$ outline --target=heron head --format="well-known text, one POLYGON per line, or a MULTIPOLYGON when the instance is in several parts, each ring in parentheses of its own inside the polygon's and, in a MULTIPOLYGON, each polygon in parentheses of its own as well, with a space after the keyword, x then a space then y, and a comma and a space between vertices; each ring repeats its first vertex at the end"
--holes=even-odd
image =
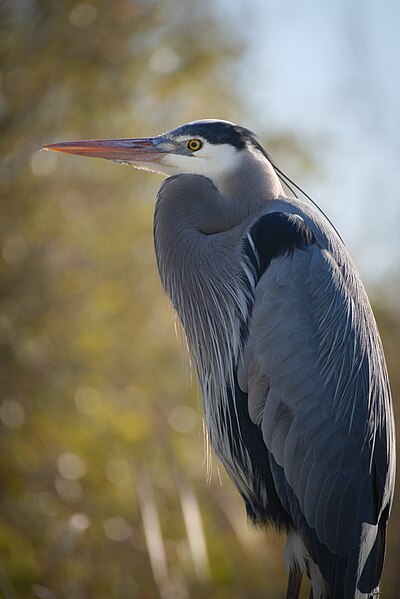
POLYGON ((46 145, 44 149, 84 156, 102 158, 170 176, 185 174, 200 175, 209 178, 223 196, 232 197, 238 189, 243 191, 243 181, 247 182, 247 194, 268 197, 277 197, 283 193, 279 180, 268 156, 251 131, 228 121, 211 119, 194 121, 180 126, 170 131, 154 137, 125 139, 89 140, 70 142, 63 142, 46 145))
POLYGON ((180 174, 194 174, 207 176, 211 180, 236 170, 245 152, 257 152, 265 158, 268 157, 249 130, 227 121, 217 120, 198 120, 186 124, 156 137, 125 139, 93 140, 54 143, 43 146, 44 149, 82 156, 102 158, 163 174, 168 176, 180 174))

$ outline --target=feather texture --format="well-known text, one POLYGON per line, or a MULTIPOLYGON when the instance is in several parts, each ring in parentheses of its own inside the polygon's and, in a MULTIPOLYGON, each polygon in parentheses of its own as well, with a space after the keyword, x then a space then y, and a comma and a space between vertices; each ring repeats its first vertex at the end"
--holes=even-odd
POLYGON ((161 280, 181 320, 204 397, 206 424, 212 446, 243 497, 250 517, 258 523, 270 523, 299 533, 308 555, 307 573, 314 572, 316 583, 332 599, 366 597, 378 586, 382 568, 386 522, 393 495, 394 459, 392 452, 394 433, 389 387, 381 343, 365 292, 346 250, 330 225, 312 208, 292 198, 263 202, 242 215, 240 204, 232 207, 233 220, 225 218, 226 204, 216 188, 204 177, 185 175, 169 179, 160 190, 155 217, 156 251, 161 280), (203 221, 204 214, 214 216, 203 221))
MULTIPOLYGON (((384 530, 393 493, 394 459, 391 450, 394 433, 388 382, 380 340, 366 295, 345 249, 334 235, 321 237, 322 228, 316 215, 308 237, 308 248, 298 246, 292 253, 269 262, 255 289, 255 299, 244 356, 244 371, 240 378, 268 377, 268 393, 264 395, 263 414, 260 422, 262 389, 249 389, 249 413, 256 409, 264 440, 270 453, 270 462, 279 497, 302 536, 308 551, 327 582, 331 597, 355 597, 370 593, 378 586, 383 562, 384 530), (319 243, 310 243, 318 237, 319 243)), ((253 244, 260 264, 268 253, 270 232, 263 216, 258 222, 259 228, 264 220, 264 236, 259 243, 260 232, 254 228, 253 244)))

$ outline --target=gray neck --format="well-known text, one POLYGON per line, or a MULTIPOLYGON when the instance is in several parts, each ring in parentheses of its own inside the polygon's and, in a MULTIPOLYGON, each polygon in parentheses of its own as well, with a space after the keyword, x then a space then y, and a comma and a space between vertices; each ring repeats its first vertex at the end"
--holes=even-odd
POLYGON ((253 147, 248 146, 245 151, 239 152, 239 161, 231 172, 224 173, 212 180, 214 184, 227 203, 244 206, 250 211, 257 209, 267 200, 275 199, 284 196, 284 191, 280 181, 273 167, 270 162, 263 154, 253 147))
MULTIPOLYGON (((179 175, 165 181, 158 195, 154 221, 154 235, 157 260, 162 283, 176 310, 184 327, 191 351, 200 370, 204 371, 212 365, 205 353, 217 343, 227 351, 236 353, 239 343, 237 339, 238 331, 231 330, 242 319, 231 316, 245 310, 248 285, 244 279, 241 261, 241 241, 245 228, 256 212, 266 205, 266 201, 253 195, 253 203, 233 201, 228 204, 209 179, 198 175, 179 175), (226 329, 218 331, 223 313, 226 317, 226 329)), ((223 364, 232 364, 232 354, 223 364)))
MULTIPOLYGON (((250 207, 246 202, 241 203, 233 201, 228 204, 209 179, 198 175, 179 175, 165 181, 158 195, 154 221, 155 248, 161 280, 182 322, 191 349, 197 356, 213 344, 214 327, 221 321, 221 306, 225 305, 227 318, 231 318, 238 307, 227 306, 229 301, 242 302, 232 296, 238 293, 247 293, 241 263, 241 241, 245 228, 257 212, 267 204, 258 198, 250 207), (243 289, 239 289, 242 281, 243 289), (205 338, 200 339, 199 334, 205 338)), ((226 340, 229 344, 234 334, 231 330, 226 340)))
POLYGON ((162 215, 163 227, 169 228, 175 225, 182 233, 183 229, 192 233, 198 232, 207 235, 230 230, 240 225, 247 219, 261 210, 267 201, 284 196, 283 188, 270 162, 256 149, 249 148, 238 152, 237 159, 231 171, 215 174, 209 179, 201 175, 189 174, 182 174, 167 180, 161 188, 157 204, 157 209, 162 215))
POLYGON ((230 427, 234 426, 230 414, 228 389, 234 389, 236 367, 242 347, 242 327, 247 320, 252 301, 252 274, 242 261, 241 244, 245 229, 253 219, 256 212, 268 204, 254 193, 250 205, 237 202, 227 206, 226 201, 209 179, 196 175, 181 175, 167 180, 159 191, 154 222, 154 235, 157 260, 162 283, 176 310, 183 326, 195 369, 203 392, 206 422, 212 446, 245 496, 251 497, 251 490, 244 488, 241 481, 246 479, 243 472, 250 467, 246 448, 241 445, 235 449, 225 444, 231 436, 230 427))

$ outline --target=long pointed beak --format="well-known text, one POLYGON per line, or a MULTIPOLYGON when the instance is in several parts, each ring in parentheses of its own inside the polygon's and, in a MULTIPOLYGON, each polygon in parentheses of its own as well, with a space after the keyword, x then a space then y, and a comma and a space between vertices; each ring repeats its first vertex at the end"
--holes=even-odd
POLYGON ((62 142, 43 145, 42 149, 75 155, 107 159, 124 162, 158 162, 158 160, 164 152, 158 145, 160 141, 156 138, 138 138, 134 139, 119 139, 97 140, 89 140, 62 142))

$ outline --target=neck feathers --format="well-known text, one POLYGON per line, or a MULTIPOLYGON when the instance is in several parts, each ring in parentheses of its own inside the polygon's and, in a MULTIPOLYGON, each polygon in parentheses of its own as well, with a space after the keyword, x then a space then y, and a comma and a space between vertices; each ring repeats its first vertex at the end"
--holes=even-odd
MULTIPOLYGON (((232 427, 240 428, 234 394, 237 363, 242 350, 244 325, 247 321, 253 300, 251 274, 241 263, 239 256, 241 236, 237 235, 237 244, 229 232, 230 243, 224 234, 223 241, 220 235, 205 235, 187 228, 184 232, 177 227, 171 237, 161 228, 160 213, 157 209, 155 220, 155 243, 157 260, 162 283, 178 315, 183 328, 196 374, 204 397, 205 419, 212 446, 244 494, 248 494, 239 481, 245 480, 244 470, 250 468, 250 460, 245 446, 240 443, 234 449, 226 441, 236 437, 231 432, 232 427)), ((211 463, 209 454, 207 456, 208 468, 211 463)))
POLYGON ((215 186, 227 202, 238 202, 253 207, 259 207, 263 202, 284 196, 284 191, 280 181, 271 163, 262 152, 249 144, 244 151, 238 152, 238 159, 232 172, 226 172, 213 178, 213 182, 215 186))

